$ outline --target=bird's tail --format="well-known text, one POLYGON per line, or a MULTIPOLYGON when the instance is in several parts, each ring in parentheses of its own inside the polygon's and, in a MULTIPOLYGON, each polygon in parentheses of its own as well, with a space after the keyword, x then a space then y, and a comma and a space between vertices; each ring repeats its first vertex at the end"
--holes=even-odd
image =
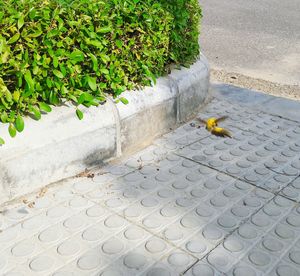
POLYGON ((232 137, 231 133, 227 130, 223 128, 219 127, 214 127, 211 131, 212 134, 216 136, 223 137, 227 137, 232 138, 232 137))

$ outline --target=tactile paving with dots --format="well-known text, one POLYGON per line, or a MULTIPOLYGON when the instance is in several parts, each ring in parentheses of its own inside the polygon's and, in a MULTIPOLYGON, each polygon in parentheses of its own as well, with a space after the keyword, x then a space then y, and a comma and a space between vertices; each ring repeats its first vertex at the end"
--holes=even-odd
MULTIPOLYGON (((300 224, 299 207, 289 200, 280 196, 277 196, 270 201, 253 216, 227 237, 208 255, 202 260, 206 266, 209 265, 214 269, 220 273, 224 273, 227 275, 265 275, 269 273, 272 275, 298 275, 296 274, 283 274, 289 271, 300 271, 300 259, 297 259, 299 250, 300 240, 300 224)), ((191 270, 187 275, 193 275, 191 270)))
MULTIPOLYGON (((177 154, 213 168, 256 185, 273 192, 277 192, 288 185, 294 179, 300 174, 300 125, 289 121, 262 113, 255 114, 247 113, 241 117, 246 117, 261 127, 262 131, 253 128, 251 123, 243 121, 241 126, 231 121, 238 118, 239 114, 229 115, 228 121, 224 121, 224 127, 231 128, 233 139, 225 139, 213 136, 210 136, 176 150, 177 154)), ((226 115, 226 113, 220 106, 219 114, 226 115)))
POLYGON ((214 99, 198 117, 205 119, 211 116, 230 116, 221 124, 233 133, 234 139, 224 139, 211 136, 197 120, 188 123, 156 140, 153 145, 116 164, 111 164, 86 174, 87 178, 79 177, 51 190, 41 197, 34 199, 34 205, 29 208, 27 204, 17 204, 1 213, 0 252, 0 275, 103 275, 145 275, 149 276, 178 275, 183 273, 187 275, 281 275, 300 275, 300 208, 298 204, 300 196, 299 176, 300 164, 300 129, 299 124, 238 105, 214 99))

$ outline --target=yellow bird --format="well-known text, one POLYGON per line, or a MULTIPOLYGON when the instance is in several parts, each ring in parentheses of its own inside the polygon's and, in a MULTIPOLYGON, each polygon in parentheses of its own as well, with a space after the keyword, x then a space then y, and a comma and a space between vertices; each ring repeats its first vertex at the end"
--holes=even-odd
POLYGON ((228 116, 223 116, 219 118, 217 118, 211 117, 206 120, 200 119, 202 118, 197 118, 198 120, 206 125, 206 130, 208 130, 212 134, 221 137, 228 137, 232 138, 232 136, 230 132, 224 128, 218 127, 218 123, 228 118, 228 116))

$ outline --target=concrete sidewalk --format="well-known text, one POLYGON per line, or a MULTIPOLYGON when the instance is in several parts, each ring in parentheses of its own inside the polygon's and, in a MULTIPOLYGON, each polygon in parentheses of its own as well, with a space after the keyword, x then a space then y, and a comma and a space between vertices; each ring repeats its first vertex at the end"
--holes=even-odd
POLYGON ((214 97, 199 116, 205 119, 210 116, 228 115, 230 118, 222 124, 233 132, 233 139, 212 137, 203 127, 199 128, 196 121, 190 122, 158 139, 149 147, 125 160, 91 172, 84 173, 79 177, 66 180, 4 207, 0 214, 0 275, 106 275, 214 275, 270 275, 285 276, 300 275, 300 110, 299 103, 219 84, 212 87, 214 97))

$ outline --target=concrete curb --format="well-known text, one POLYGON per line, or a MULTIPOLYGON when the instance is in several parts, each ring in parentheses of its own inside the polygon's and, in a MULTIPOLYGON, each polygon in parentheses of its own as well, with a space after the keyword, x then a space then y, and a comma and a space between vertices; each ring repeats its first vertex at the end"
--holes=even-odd
POLYGON ((107 104, 97 108, 93 107, 84 110, 84 119, 80 122, 74 114, 74 109, 67 106, 57 107, 49 114, 43 117, 41 122, 37 122, 31 119, 25 119, 25 131, 13 139, 8 136, 5 124, 0 126, 0 133, 7 142, 0 150, 0 204, 7 201, 36 190, 46 185, 77 174, 86 169, 137 150, 149 144, 154 138, 167 132, 178 124, 193 116, 200 108, 208 94, 209 86, 209 66, 206 58, 201 54, 200 58, 189 68, 183 68, 179 70, 173 70, 170 75, 158 79, 155 86, 146 88, 142 91, 128 91, 123 94, 129 101, 129 105, 116 104, 110 99, 107 104))

